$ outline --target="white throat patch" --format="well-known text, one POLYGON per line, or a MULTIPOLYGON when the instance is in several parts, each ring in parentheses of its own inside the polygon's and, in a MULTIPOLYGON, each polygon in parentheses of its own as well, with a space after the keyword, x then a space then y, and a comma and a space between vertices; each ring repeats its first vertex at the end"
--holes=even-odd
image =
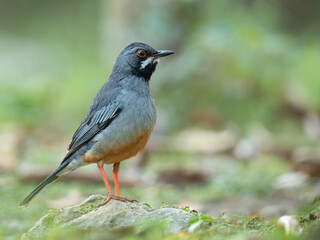
POLYGON ((140 70, 141 68, 141 70, 145 68, 145 67, 151 63, 154 63, 152 62, 157 61, 158 63, 158 59, 154 59, 153 57, 150 57, 145 60, 141 62, 140 70))

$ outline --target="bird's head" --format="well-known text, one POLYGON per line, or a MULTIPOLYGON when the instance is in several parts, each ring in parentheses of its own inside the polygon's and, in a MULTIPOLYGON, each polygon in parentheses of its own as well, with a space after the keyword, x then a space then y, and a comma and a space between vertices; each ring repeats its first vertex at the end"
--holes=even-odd
POLYGON ((144 78, 148 81, 155 70, 158 62, 159 58, 170 55, 174 53, 173 51, 165 50, 160 50, 158 51, 146 44, 138 42, 134 42, 126 46, 121 52, 117 58, 114 65, 113 69, 113 73, 117 74, 121 73, 122 74, 132 74, 144 78))

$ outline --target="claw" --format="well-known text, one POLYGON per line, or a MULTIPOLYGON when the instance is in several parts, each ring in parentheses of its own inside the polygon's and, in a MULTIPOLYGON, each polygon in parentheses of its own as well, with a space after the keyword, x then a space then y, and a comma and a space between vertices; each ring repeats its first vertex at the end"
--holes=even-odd
POLYGON ((106 204, 112 199, 124 202, 139 202, 136 200, 132 200, 125 197, 118 196, 111 193, 109 194, 108 192, 108 198, 102 203, 98 205, 100 207, 105 205, 106 204))

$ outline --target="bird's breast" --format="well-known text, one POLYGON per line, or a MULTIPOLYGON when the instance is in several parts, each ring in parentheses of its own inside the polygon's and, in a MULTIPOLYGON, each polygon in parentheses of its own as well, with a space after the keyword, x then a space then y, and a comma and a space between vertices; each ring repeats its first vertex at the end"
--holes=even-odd
POLYGON ((151 132, 150 133, 146 133, 133 137, 126 139, 122 139, 124 140, 122 143, 118 144, 113 143, 107 140, 103 141, 97 143, 94 150, 88 151, 82 156, 83 161, 87 163, 94 163, 99 162, 103 163, 110 164, 116 163, 130 158, 136 155, 143 150, 150 136, 151 132))
POLYGON ((82 156, 83 162, 90 163, 102 162, 108 164, 119 162, 127 159, 136 155, 143 150, 153 130, 156 120, 156 112, 153 99, 150 95, 150 98, 143 99, 137 98, 130 100, 135 100, 127 104, 117 118, 105 129, 94 138, 95 144, 82 156))

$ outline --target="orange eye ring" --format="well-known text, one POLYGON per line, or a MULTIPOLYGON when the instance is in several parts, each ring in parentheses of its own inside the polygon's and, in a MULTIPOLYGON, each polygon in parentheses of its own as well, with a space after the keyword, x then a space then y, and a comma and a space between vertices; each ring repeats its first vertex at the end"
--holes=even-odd
POLYGON ((140 58, 145 58, 146 56, 146 52, 144 50, 140 49, 141 50, 137 50, 136 55, 140 58))

